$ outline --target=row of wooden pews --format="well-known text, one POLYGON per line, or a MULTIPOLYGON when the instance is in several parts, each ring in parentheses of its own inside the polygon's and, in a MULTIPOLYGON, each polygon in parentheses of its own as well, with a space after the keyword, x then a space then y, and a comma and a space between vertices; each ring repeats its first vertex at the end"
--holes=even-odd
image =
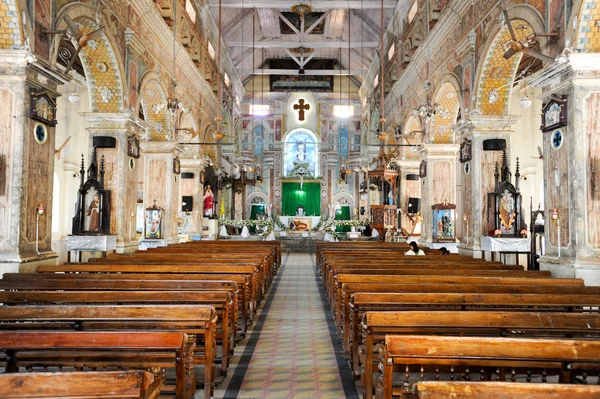
POLYGON ((317 247, 317 265, 338 330, 355 377, 361 379, 364 398, 435 398, 458 397, 486 398, 497 397, 544 397, 547 388, 538 391, 538 384, 528 384, 524 387, 517 382, 571 383, 576 385, 561 387, 564 397, 588 398, 598 394, 600 362, 600 296, 600 287, 585 287, 581 279, 556 279, 544 271, 525 271, 518 267, 455 255, 443 256, 436 251, 428 251, 425 257, 404 256, 409 247, 397 244, 352 242, 348 243, 319 243, 317 247), (510 382, 515 384, 480 386, 468 381, 510 382), (513 389, 521 394, 494 394, 503 389, 513 389), (457 384, 447 386, 440 381, 452 381, 457 384), (469 392, 481 392, 469 397, 469 392))
MULTIPOLYGON (((17 384, 21 372, 57 370, 62 371, 84 371, 95 374, 118 370, 120 374, 106 374, 118 385, 133 378, 125 371, 142 370, 151 374, 134 374, 140 397, 174 396, 179 399, 193 399, 198 389, 203 389, 204 399, 213 395, 217 372, 224 377, 236 344, 246 332, 258 307, 281 264, 281 250, 279 244, 270 242, 208 242, 204 241, 97 259, 88 263, 38 267, 37 273, 21 274, 5 274, 0 282, 0 353, 4 353, 5 370, 13 375, 12 385, 17 384)), ((43 373, 25 373, 22 378, 40 378, 40 384, 46 384, 43 373)), ((78 378, 61 374, 59 378, 78 378)))

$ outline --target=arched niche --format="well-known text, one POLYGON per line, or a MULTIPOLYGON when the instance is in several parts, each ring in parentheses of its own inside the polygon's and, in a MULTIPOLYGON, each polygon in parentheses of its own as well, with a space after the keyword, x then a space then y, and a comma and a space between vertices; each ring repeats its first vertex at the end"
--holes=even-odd
POLYGON ((288 132, 284 137, 283 155, 284 163, 284 175, 287 176, 294 166, 294 162, 307 162, 309 170, 314 177, 319 176, 319 160, 318 139, 316 134, 311 130, 304 128, 297 128, 288 132))

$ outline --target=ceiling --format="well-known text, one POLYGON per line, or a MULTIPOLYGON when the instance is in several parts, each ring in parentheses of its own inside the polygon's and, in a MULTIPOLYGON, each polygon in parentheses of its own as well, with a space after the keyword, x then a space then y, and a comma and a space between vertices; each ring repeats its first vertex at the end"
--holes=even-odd
MULTIPOLYGON (((351 77, 359 86, 362 82, 362 75, 366 72, 374 57, 378 55, 381 33, 381 10, 382 2, 378 0, 340 1, 333 0, 315 1, 303 3, 312 7, 312 14, 307 14, 302 25, 298 13, 292 13, 292 6, 302 3, 289 0, 222 0, 221 11, 222 36, 235 67, 242 81, 246 82, 253 74, 272 73, 296 75, 303 64, 309 59, 334 59, 335 74, 350 70, 351 77), (299 67, 288 72, 268 70, 268 60, 281 58, 294 60, 299 67), (313 50, 305 54, 293 48, 307 48, 313 50)), ((384 28, 388 25, 393 14, 397 1, 384 0, 384 28)), ((219 21, 219 1, 211 0, 210 5, 216 21, 219 21)), ((328 71, 316 71, 305 68, 306 75, 324 74, 328 71)))

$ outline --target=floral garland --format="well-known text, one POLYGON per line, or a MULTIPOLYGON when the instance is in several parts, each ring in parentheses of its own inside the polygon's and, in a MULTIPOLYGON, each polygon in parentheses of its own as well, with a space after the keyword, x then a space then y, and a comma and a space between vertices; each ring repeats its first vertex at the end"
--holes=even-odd
POLYGON ((317 225, 311 229, 311 231, 316 232, 320 230, 324 223, 326 223, 328 218, 326 215, 321 215, 321 216, 317 225))
POLYGON ((276 226, 281 230, 287 232, 291 231, 288 226, 284 225, 281 221, 279 215, 273 213, 272 216, 273 221, 275 226, 276 226))
POLYGON ((224 219, 219 222, 219 226, 223 226, 223 225, 227 226, 240 227, 253 227, 251 226, 262 228, 267 227, 266 231, 261 234, 261 236, 266 237, 272 232, 274 227, 272 219, 258 220, 240 220, 224 219))

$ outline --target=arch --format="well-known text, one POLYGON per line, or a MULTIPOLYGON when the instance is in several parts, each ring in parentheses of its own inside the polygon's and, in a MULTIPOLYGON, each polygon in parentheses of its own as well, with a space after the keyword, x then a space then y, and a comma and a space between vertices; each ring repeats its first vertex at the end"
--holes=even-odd
MULTIPOLYGON (((123 65, 122 61, 119 57, 119 51, 115 51, 118 46, 108 30, 100 36, 89 41, 87 46, 83 48, 79 55, 84 69, 89 88, 91 112, 114 113, 124 112, 125 107, 124 101, 125 95, 123 65)), ((67 13, 83 32, 90 32, 100 27, 95 21, 95 11, 88 5, 80 3, 74 3, 65 6, 61 9, 56 18, 57 23, 56 30, 68 29, 64 17, 67 13)), ((52 64, 56 64, 59 44, 58 40, 53 50, 51 58, 52 64)), ((105 27, 108 21, 104 21, 105 27)))
POLYGON ((155 140, 164 140, 172 130, 171 125, 171 119, 165 106, 167 99, 166 92, 162 86, 157 72, 149 71, 144 74, 140 82, 140 105, 147 123, 149 135, 148 139, 155 140))
MULTIPOLYGON (((510 34, 506 25, 498 29, 496 33, 490 36, 484 53, 483 62, 479 64, 477 74, 476 108, 483 115, 505 115, 509 113, 510 99, 511 90, 510 85, 514 80, 517 69, 522 57, 522 53, 517 53, 507 60, 503 56, 506 50, 504 46, 510 39, 510 34), (491 101, 487 98, 494 88, 498 90, 497 99, 491 101)), ((519 5, 508 10, 510 21, 518 40, 523 40, 535 31, 540 32, 544 29, 543 20, 536 9, 528 5, 519 5)))
MULTIPOLYGON (((191 129, 188 131, 184 130, 180 130, 177 135, 178 137, 178 141, 182 143, 198 143, 200 137, 195 120, 194 115, 190 112, 185 112, 181 117, 179 127, 182 129, 191 129)), ((194 145, 182 145, 183 149, 182 158, 190 158, 197 157, 200 146, 194 145)))
MULTIPOLYGON (((410 115, 407 119, 405 124, 403 139, 408 144, 419 144, 422 142, 423 136, 421 132, 422 128, 420 123, 419 118, 414 115, 410 115)), ((416 147, 401 147, 401 157, 406 160, 412 160, 419 161, 419 154, 413 150, 416 147)))
POLYGON ((355 208, 355 201, 353 196, 348 193, 344 192, 340 192, 340 193, 335 194, 332 199, 332 203, 334 206, 341 205, 350 206, 351 209, 355 208))
POLYGON ((4 17, 9 19, 3 24, 3 28, 0 32, 0 49, 19 49, 23 47, 24 41, 23 25, 20 20, 21 10, 18 0, 0 0, 1 9, 6 11, 4 17))
POLYGON ((453 83, 448 81, 442 84, 435 97, 434 103, 440 104, 442 111, 438 114, 437 114, 431 128, 432 128, 431 138, 429 137, 430 142, 438 144, 452 143, 454 140, 454 136, 452 128, 456 121, 460 107, 460 99, 458 93, 460 93, 460 88, 455 87, 453 83))
POLYGON ((268 196, 261 191, 259 190, 258 190, 251 193, 247 196, 246 203, 246 214, 249 215, 251 214, 251 208, 253 203, 263 203, 267 206, 267 208, 270 203, 268 196))

